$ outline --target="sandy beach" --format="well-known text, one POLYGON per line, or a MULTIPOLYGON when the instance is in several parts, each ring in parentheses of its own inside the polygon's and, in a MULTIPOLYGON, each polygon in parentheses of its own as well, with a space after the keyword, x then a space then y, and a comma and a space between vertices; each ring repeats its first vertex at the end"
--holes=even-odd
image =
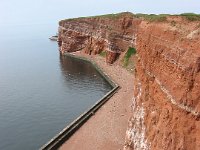
POLYGON ((127 127, 128 120, 130 116, 131 110, 131 102, 133 95, 133 75, 125 69, 120 66, 116 63, 112 65, 110 65, 105 62, 105 58, 97 55, 96 56, 92 55, 87 55, 80 52, 72 53, 78 56, 85 57, 93 61, 115 82, 121 87, 114 96, 109 99, 90 119, 65 142, 60 148, 60 150, 122 150, 125 139, 125 134, 127 127))

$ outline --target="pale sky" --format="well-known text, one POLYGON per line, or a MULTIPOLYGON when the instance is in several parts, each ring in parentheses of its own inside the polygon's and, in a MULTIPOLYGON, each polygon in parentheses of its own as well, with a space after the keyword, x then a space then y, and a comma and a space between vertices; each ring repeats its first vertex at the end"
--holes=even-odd
POLYGON ((57 22, 61 19, 75 17, 86 16, 90 16, 111 13, 115 13, 119 12, 128 11, 135 13, 146 13, 150 14, 151 13, 158 14, 163 13, 178 14, 188 12, 192 12, 200 14, 200 0, 37 0, 39 1, 33 0, 0 0, 0 25, 13 24, 28 23, 26 24, 33 23, 48 23, 57 22))

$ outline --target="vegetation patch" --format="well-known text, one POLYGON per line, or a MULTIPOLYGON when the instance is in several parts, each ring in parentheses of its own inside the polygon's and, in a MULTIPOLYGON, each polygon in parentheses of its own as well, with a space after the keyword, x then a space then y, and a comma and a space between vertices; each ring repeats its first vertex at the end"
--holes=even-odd
POLYGON ((120 12, 122 13, 111 14, 101 15, 97 16, 93 16, 91 17, 104 18, 118 18, 125 15, 133 16, 134 15, 130 12, 120 12))
POLYGON ((106 51, 101 51, 99 54, 100 56, 105 57, 106 57, 106 51))
POLYGON ((129 60, 132 55, 136 54, 136 49, 132 47, 129 47, 128 51, 126 52, 124 57, 123 60, 123 66, 126 67, 129 65, 129 60))
POLYGON ((182 13, 184 14, 180 14, 180 15, 185 17, 187 20, 192 21, 200 21, 200 14, 190 13, 182 13))
MULTIPOLYGON (((130 12, 121 12, 123 13, 110 14, 94 16, 83 17, 75 18, 65 19, 59 22, 66 21, 70 21, 83 19, 96 18, 103 18, 114 19, 118 19, 124 16, 128 16, 127 15, 132 17, 141 18, 150 22, 162 22, 167 21, 167 16, 181 16, 185 17, 188 21, 200 21, 200 14, 190 13, 185 13, 178 15, 162 14, 144 14, 140 13, 134 14, 130 12)), ((172 23, 172 27, 174 25, 173 21, 172 23)))
POLYGON ((114 19, 119 17, 121 13, 117 14, 108 14, 95 16, 88 17, 91 18, 113 18, 111 19, 115 18, 114 19))
POLYGON ((121 12, 123 13, 109 14, 102 15, 92 16, 88 16, 84 17, 72 18, 62 20, 64 21, 71 21, 79 19, 83 19, 96 18, 106 18, 113 19, 117 19, 125 15, 133 16, 134 15, 130 12, 121 12))
POLYGON ((167 16, 170 16, 170 14, 158 14, 160 15, 152 14, 142 14, 141 13, 133 15, 138 18, 142 18, 148 21, 153 22, 163 22, 167 20, 167 16))

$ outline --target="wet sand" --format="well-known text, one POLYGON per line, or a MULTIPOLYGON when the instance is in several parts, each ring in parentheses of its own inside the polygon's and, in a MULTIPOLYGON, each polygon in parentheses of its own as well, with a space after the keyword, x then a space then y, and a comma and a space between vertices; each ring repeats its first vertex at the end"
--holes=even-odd
POLYGON ((124 144, 125 138, 125 134, 127 127, 128 120, 130 116, 131 108, 131 102, 133 95, 133 75, 125 69, 120 66, 116 63, 112 65, 106 64, 105 59, 100 56, 91 56, 84 54, 80 52, 76 52, 75 55, 85 57, 91 60, 96 62, 97 65, 115 82, 121 87, 114 96, 109 99, 90 119, 65 142, 60 148, 60 150, 122 150, 124 144))

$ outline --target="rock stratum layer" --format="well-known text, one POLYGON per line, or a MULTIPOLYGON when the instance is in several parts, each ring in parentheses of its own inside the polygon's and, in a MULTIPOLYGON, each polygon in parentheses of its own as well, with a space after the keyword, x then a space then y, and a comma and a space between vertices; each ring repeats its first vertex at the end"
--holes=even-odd
POLYGON ((134 22, 132 18, 132 14, 128 13, 123 13, 119 15, 102 16, 87 18, 81 18, 64 20, 59 22, 59 37, 58 39, 61 53, 78 51, 82 50, 89 54, 97 54, 103 51, 107 51, 107 59, 106 59, 108 63, 113 63, 119 55, 123 51, 133 46, 134 36, 133 38, 133 33, 136 29, 131 27, 134 26, 134 22))
POLYGON ((117 15, 72 19, 60 21, 59 25, 59 37, 58 39, 61 53, 77 51, 82 50, 89 54, 97 54, 102 51, 106 51, 106 62, 113 63, 119 56, 127 51, 129 47, 135 47, 138 53, 134 56, 135 70, 135 77, 132 104, 132 115, 128 123, 128 127, 125 138, 124 149, 143 150, 143 149, 164 150, 174 149, 185 150, 191 149, 196 150, 200 149, 200 60, 200 21, 188 21, 186 18, 178 16, 169 16, 163 21, 149 21, 135 17, 130 13, 122 13, 117 15))

